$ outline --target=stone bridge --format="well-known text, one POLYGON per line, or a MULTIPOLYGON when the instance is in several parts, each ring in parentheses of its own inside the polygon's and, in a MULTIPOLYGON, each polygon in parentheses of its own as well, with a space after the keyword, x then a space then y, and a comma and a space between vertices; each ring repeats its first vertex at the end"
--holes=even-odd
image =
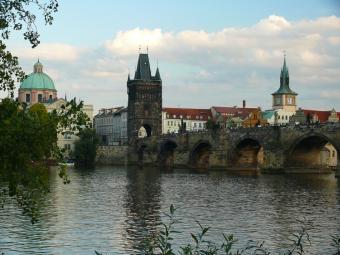
POLYGON ((218 130, 214 132, 206 132, 188 133, 172 135, 153 136, 141 139, 136 139, 130 144, 128 157, 129 163, 143 165, 159 165, 166 168, 179 167, 188 167, 198 169, 254 170, 260 170, 264 172, 329 172, 336 170, 338 176, 340 173, 340 123, 335 124, 306 126, 277 126, 218 130), (336 160, 336 166, 331 167, 323 162, 321 155, 322 151, 329 142, 337 151, 336 160))

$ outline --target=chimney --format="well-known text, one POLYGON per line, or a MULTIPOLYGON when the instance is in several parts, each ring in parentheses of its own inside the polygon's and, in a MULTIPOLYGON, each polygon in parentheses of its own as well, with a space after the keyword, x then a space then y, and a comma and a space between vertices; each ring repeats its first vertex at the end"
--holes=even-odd
POLYGON ((242 104, 243 102, 242 106, 243 104, 243 108, 247 107, 246 106, 246 100, 243 100, 242 104))

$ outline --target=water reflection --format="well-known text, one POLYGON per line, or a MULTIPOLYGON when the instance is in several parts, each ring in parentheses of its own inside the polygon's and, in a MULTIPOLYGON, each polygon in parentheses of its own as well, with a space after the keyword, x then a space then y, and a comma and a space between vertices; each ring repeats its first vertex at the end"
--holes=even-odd
POLYGON ((126 211, 126 219, 124 223, 125 233, 124 235, 127 241, 124 247, 128 250, 139 251, 147 239, 151 239, 156 230, 156 227, 161 223, 160 212, 161 187, 160 170, 156 168, 128 168, 126 177, 127 175, 126 193, 124 197, 125 200, 124 207, 126 211))
POLYGON ((182 232, 174 236, 177 246, 191 241, 190 233, 200 230, 194 220, 200 221, 203 225, 211 227, 210 238, 216 241, 221 239, 223 233, 233 233, 240 239, 239 246, 245 245, 248 240, 265 240, 268 246, 278 249, 291 232, 299 226, 297 219, 307 218, 315 224, 311 232, 312 246, 306 248, 309 255, 330 254, 330 234, 340 235, 340 182, 331 175, 280 175, 276 176, 266 175, 253 176, 233 175, 221 171, 199 172, 184 170, 175 170, 171 172, 165 172, 155 168, 142 169, 117 167, 104 167, 93 170, 70 170, 69 174, 72 182, 65 186, 57 176, 55 171, 51 172, 51 192, 43 198, 40 209, 40 221, 32 226, 29 218, 23 215, 14 204, 7 204, 4 211, 0 209, 0 251, 6 254, 94 254, 94 250, 109 254, 129 254, 138 253, 144 240, 150 237, 164 219, 163 212, 167 212, 171 203, 178 208, 176 215, 181 221, 176 228, 182 232))

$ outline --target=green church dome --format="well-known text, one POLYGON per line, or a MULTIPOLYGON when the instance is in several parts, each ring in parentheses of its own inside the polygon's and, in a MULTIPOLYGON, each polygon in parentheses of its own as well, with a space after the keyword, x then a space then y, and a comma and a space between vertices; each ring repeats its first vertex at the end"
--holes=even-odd
POLYGON ((34 72, 28 75, 26 79, 21 83, 20 88, 21 89, 29 89, 52 90, 56 90, 54 84, 53 80, 46 74, 43 71, 43 65, 38 61, 34 66, 34 72))

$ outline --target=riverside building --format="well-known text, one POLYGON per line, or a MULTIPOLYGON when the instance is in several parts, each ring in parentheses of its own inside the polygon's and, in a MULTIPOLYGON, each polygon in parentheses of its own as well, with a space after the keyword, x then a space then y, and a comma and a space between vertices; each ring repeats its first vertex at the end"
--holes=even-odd
MULTIPOLYGON (((60 109, 62 105, 66 104, 67 100, 62 98, 58 98, 57 91, 54 83, 51 77, 43 71, 43 64, 39 61, 33 65, 33 73, 29 74, 26 79, 21 82, 18 92, 18 100, 19 102, 28 104, 29 106, 36 103, 43 103, 49 113, 55 109, 60 109)), ((58 134, 58 147, 66 149, 66 155, 70 155, 70 154, 74 149, 74 145, 75 141, 79 139, 78 136, 72 134, 66 130, 65 134, 58 134)), ((90 119, 90 123, 94 122, 93 121, 93 106, 85 103, 82 109, 87 115, 90 119)))

